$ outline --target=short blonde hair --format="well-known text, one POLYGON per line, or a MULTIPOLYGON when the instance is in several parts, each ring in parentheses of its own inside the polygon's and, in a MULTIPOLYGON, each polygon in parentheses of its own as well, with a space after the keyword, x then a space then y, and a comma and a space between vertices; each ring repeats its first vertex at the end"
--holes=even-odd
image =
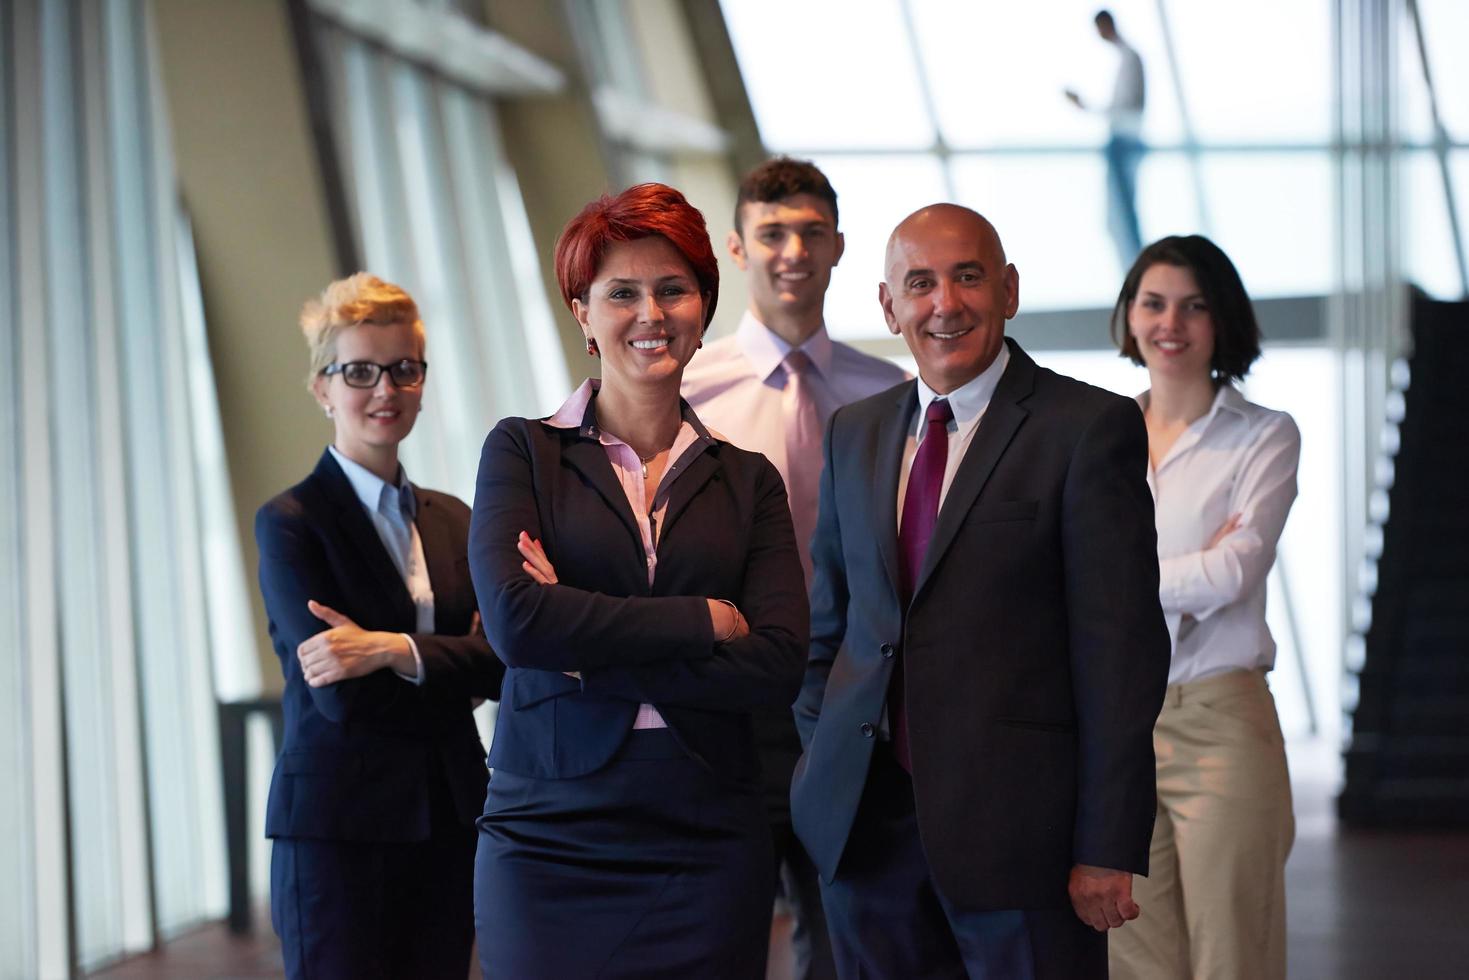
POLYGON ((410 323, 418 339, 421 358, 426 344, 425 331, 415 301, 404 289, 365 272, 358 273, 330 283, 318 297, 307 301, 300 312, 299 322, 310 352, 310 366, 306 384, 310 390, 320 374, 335 359, 337 338, 345 328, 367 323, 383 325, 410 323))

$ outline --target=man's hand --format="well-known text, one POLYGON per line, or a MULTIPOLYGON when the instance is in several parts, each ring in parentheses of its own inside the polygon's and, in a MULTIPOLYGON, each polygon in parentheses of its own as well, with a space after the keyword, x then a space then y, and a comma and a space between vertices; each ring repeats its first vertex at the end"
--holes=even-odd
POLYGON ((416 669, 408 642, 401 634, 364 631, 348 617, 314 600, 308 600, 308 611, 331 627, 299 644, 297 653, 304 677, 309 686, 318 687, 365 675, 394 664, 402 657, 406 662, 405 673, 414 673, 416 669))
POLYGON ((1076 914, 1085 923, 1100 932, 1119 927, 1140 916, 1140 908, 1131 898, 1132 873, 1088 865, 1078 864, 1071 870, 1068 889, 1076 914))

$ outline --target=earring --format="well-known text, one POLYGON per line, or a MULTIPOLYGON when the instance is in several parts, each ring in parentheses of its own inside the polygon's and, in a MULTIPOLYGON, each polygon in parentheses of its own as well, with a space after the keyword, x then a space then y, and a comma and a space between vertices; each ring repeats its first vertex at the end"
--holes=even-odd
POLYGON ((599 350, 595 339, 591 338, 587 338, 586 346, 587 354, 594 357, 599 356, 599 350))
POLYGON ((334 413, 332 407, 329 405, 324 405, 323 408, 324 414, 327 419, 331 419, 334 418, 334 413))

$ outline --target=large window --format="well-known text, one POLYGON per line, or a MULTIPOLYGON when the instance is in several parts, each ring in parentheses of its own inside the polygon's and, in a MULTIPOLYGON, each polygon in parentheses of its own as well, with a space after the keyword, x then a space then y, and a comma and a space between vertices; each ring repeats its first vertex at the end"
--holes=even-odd
MULTIPOLYGON (((1089 107, 1107 103, 1117 71, 1117 52, 1094 29, 1095 0, 1024 4, 962 0, 806 0, 724 0, 723 9, 766 148, 814 159, 829 173, 840 196, 848 251, 833 280, 827 322, 835 335, 854 339, 881 337, 885 331, 874 299, 885 237, 897 220, 922 203, 947 199, 967 204, 993 218, 1022 274, 1023 311, 1099 308, 1114 298, 1123 269, 1106 229, 1105 118, 1070 105, 1062 91, 1074 88, 1089 107)), ((1137 202, 1143 242, 1171 233, 1206 232, 1232 254, 1254 297, 1321 295, 1333 286, 1331 7, 1329 0, 1256 0, 1228 5, 1125 0, 1106 5, 1145 65, 1147 98, 1137 202)))
POLYGON ((0 288, 14 319, 0 353, 8 379, 0 390, 0 640, 0 774, 7 788, 0 809, 0 975, 51 978, 89 969, 223 911, 223 844, 209 623, 227 627, 245 603, 237 550, 209 548, 213 535, 235 533, 221 454, 199 454, 220 425, 200 329, 192 333, 182 310, 196 290, 178 233, 178 204, 146 2, 24 1, 0 5, 0 288))
POLYGON ((426 389, 424 414, 402 453, 413 480, 472 500, 478 447, 494 422, 507 415, 533 416, 551 411, 567 389, 567 368, 541 283, 540 268, 518 184, 502 144, 493 96, 553 91, 563 83, 559 71, 451 9, 402 3, 390 17, 369 14, 341 0, 313 0, 315 37, 323 55, 341 178, 346 184, 353 236, 365 268, 405 287, 416 299, 426 324, 433 383, 426 389))
MULTIPOLYGON (((1281 650, 1274 680, 1285 725, 1291 733, 1339 731, 1341 653, 1348 595, 1319 583, 1343 581, 1345 508, 1343 499, 1342 356, 1331 348, 1325 299, 1340 288, 1341 187, 1336 74, 1348 54, 1332 47, 1341 11, 1332 0, 1246 0, 1228 5, 1162 0, 1054 0, 1045 4, 973 0, 723 0, 722 8, 766 150, 815 159, 838 190, 847 250, 828 295, 827 322, 832 333, 912 367, 901 343, 888 336, 876 299, 886 238, 897 221, 922 204, 952 199, 992 218, 1021 274, 1021 315, 1010 330, 1049 367, 1130 395, 1147 387, 1146 375, 1110 350, 1106 315, 1119 291, 1124 263, 1108 227, 1108 117, 1073 106, 1063 93, 1073 89, 1090 110, 1107 104, 1119 73, 1119 52, 1099 37, 1092 17, 1104 5, 1144 65, 1146 96, 1136 205, 1143 243, 1168 234, 1204 233, 1219 243, 1237 264, 1267 332, 1267 352, 1244 387, 1248 398, 1293 413, 1304 435, 1299 496, 1271 582, 1270 619, 1281 650)), ((1427 123, 1419 121, 1420 152, 1403 157, 1409 264, 1440 289, 1457 286, 1452 236, 1427 123)), ((1463 4, 1434 0, 1418 4, 1432 27, 1430 48, 1446 63, 1465 38, 1463 4)), ((1439 91, 1465 75, 1459 58, 1436 83, 1439 91)), ((1455 148, 1447 169, 1469 168, 1469 148, 1455 148)), ((1463 99, 1446 121, 1465 123, 1463 99)), ((1428 119, 1427 98, 1419 93, 1417 114, 1428 119)), ((1405 4, 1386 4, 1399 17, 1405 4)))
POLYGON ((1398 136, 1407 149, 1399 157, 1397 176, 1402 203, 1400 232, 1403 244, 1403 276, 1433 295, 1445 299, 1469 296, 1469 96, 1469 63, 1461 54, 1469 40, 1469 5, 1451 0, 1418 0, 1413 10, 1405 6, 1401 11, 1397 48, 1398 136))

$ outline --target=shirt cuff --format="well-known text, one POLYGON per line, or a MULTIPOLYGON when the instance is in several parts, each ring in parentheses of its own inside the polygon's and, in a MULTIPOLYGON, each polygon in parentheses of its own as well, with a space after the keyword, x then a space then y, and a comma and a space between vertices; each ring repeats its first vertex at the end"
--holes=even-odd
POLYGON ((400 678, 417 686, 421 686, 423 682, 424 672, 422 660, 415 642, 409 634, 400 634, 407 641, 415 663, 415 673, 410 675, 395 668, 393 672, 400 678))

